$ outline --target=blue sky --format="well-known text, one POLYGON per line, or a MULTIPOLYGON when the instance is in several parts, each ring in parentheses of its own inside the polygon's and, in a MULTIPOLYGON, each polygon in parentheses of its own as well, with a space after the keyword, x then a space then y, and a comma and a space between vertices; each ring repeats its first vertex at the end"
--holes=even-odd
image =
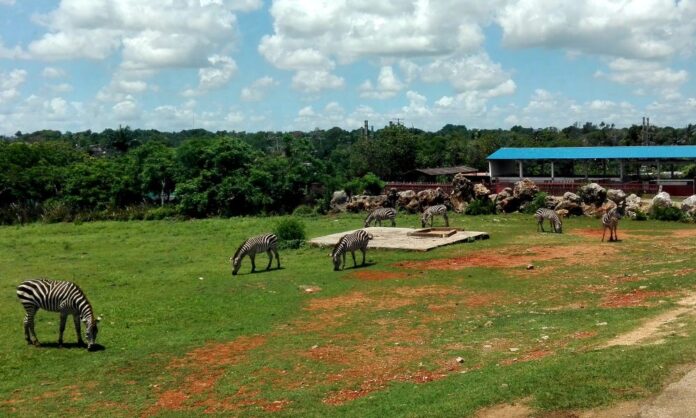
POLYGON ((194 128, 236 131, 359 128, 365 119, 378 128, 399 117, 407 125, 434 131, 449 123, 478 128, 508 128, 516 124, 534 127, 564 127, 576 122, 613 123, 620 127, 638 123, 647 115, 655 125, 683 126, 696 122, 696 85, 693 79, 696 42, 696 0, 579 0, 575 1, 523 0, 456 1, 452 0, 148 0, 88 0, 32 1, 0 0, 0 134, 50 129, 66 131, 95 130, 125 126, 173 131, 194 128))

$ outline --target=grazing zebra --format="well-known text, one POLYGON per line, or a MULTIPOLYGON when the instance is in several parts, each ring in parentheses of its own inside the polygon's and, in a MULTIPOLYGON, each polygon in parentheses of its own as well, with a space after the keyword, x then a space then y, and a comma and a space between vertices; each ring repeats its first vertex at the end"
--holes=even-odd
POLYGON ((269 261, 266 270, 270 270, 273 259, 273 253, 277 261, 277 268, 280 269, 280 261, 277 249, 277 236, 273 234, 264 234, 250 238, 243 242, 230 259, 233 266, 232 275, 237 275, 240 268, 242 259, 248 255, 251 261, 252 267, 252 274, 255 270, 255 257, 257 253, 266 252, 269 257, 269 261))
POLYGON ((548 220, 551 227, 557 233, 562 233, 562 223, 556 212, 553 210, 545 208, 540 208, 535 212, 534 216, 537 222, 537 231, 542 230, 540 231, 545 232, 543 225, 544 220, 548 220))
POLYGON ((619 221, 622 217, 622 215, 616 207, 611 209, 604 214, 601 219, 603 227, 603 231, 602 242, 604 241, 606 230, 609 229, 610 233, 609 242, 618 241, 617 233, 617 229, 619 221))
POLYGON ((95 317, 91 306, 81 289, 74 283, 67 281, 58 281, 43 279, 26 280, 17 287, 17 294, 26 312, 24 323, 25 336, 28 344, 40 345, 34 329, 34 318, 38 310, 42 308, 48 311, 60 313, 60 323, 58 345, 62 346, 67 317, 70 313, 73 317, 79 346, 84 347, 85 345, 80 332, 80 321, 85 322, 86 329, 87 349, 90 350, 95 343, 98 331, 97 323, 99 319, 95 317), (32 334, 35 339, 32 341, 32 334))
POLYGON ((392 227, 396 227, 395 220, 396 214, 396 210, 392 208, 378 208, 371 212, 366 218, 364 223, 364 227, 368 227, 372 221, 375 225, 379 222, 379 226, 382 226, 382 221, 387 219, 391 220, 392 227))
POLYGON ((429 221, 431 228, 433 225, 433 217, 437 215, 443 216, 445 222, 445 226, 449 226, 447 211, 447 207, 442 204, 431 206, 425 209, 421 216, 421 221, 423 229, 429 221))
POLYGON ((350 251, 352 255, 355 268, 357 265, 354 252, 359 249, 362 253, 362 265, 365 265, 365 256, 367 247, 369 240, 373 239, 372 235, 363 230, 358 230, 350 234, 347 234, 341 237, 330 255, 332 258, 334 266, 334 270, 337 271, 345 267, 345 262, 346 252, 350 251))

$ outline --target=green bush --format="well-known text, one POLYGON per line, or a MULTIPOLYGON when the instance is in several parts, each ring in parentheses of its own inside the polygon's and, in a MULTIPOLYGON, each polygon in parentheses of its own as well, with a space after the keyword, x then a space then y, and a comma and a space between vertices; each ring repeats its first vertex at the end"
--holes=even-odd
POLYGON ((469 204, 465 210, 465 214, 470 215, 483 215, 494 214, 496 213, 495 204, 493 201, 487 198, 481 199, 476 199, 469 203, 469 204))
POLYGON ((69 205, 61 201, 55 200, 49 200, 42 206, 42 212, 40 217, 42 222, 46 223, 69 222, 73 219, 72 209, 69 205))
POLYGON ((539 209, 545 207, 546 201, 548 194, 544 192, 538 192, 535 196, 531 202, 527 204, 524 209, 524 213, 533 214, 539 209))
POLYGON ((303 217, 314 216, 316 215, 316 211, 311 207, 307 205, 298 205, 293 212, 293 216, 298 216, 303 217))
POLYGON ((374 174, 370 172, 361 177, 354 179, 346 183, 343 188, 348 195, 364 194, 371 195, 381 195, 386 183, 374 174))
POLYGON ((635 210, 635 215, 633 218, 633 220, 640 221, 644 221, 648 219, 647 215, 642 211, 638 209, 635 210))
POLYGON ((667 207, 663 207, 653 206, 651 209, 650 216, 652 219, 664 221, 680 221, 684 220, 684 216, 682 212, 679 208, 673 206, 667 207))
POLYGON ((158 207, 150 209, 146 212, 144 216, 144 220, 160 220, 170 218, 176 218, 178 215, 176 208, 172 206, 161 206, 163 207, 158 207))
POLYGON ((300 247, 304 242, 306 237, 305 232, 305 224, 299 220, 292 218, 287 218, 280 221, 276 226, 274 230, 275 235, 277 236, 279 241, 278 245, 280 249, 287 248, 291 248, 295 249, 300 247))

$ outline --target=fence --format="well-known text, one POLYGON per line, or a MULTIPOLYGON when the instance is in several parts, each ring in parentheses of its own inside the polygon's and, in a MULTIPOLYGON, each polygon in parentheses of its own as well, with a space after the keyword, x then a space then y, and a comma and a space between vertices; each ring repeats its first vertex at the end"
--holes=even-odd
POLYGON ((399 192, 408 190, 412 190, 417 193, 418 192, 427 189, 432 189, 441 188, 446 194, 450 194, 454 188, 451 183, 418 182, 388 182, 385 187, 385 195, 391 188, 395 189, 399 192))
MULTIPOLYGON (((635 182, 606 182, 598 181, 597 184, 607 189, 619 189, 628 194, 656 194, 659 189, 659 185, 655 183, 634 181, 635 182)), ((535 183, 540 191, 559 196, 567 192, 575 192, 586 183, 584 182, 539 182, 535 183)), ((662 190, 673 196, 690 196, 695 194, 694 185, 693 181, 685 181, 680 184, 662 184, 662 190)), ((498 193, 507 187, 514 188, 514 182, 497 182, 494 189, 498 193)))

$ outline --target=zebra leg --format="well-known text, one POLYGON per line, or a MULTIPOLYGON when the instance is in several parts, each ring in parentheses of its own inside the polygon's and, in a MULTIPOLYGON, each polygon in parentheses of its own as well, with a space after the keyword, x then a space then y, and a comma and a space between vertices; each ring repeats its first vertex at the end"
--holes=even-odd
POLYGON ((63 342, 63 338, 64 332, 66 325, 67 315, 68 315, 66 311, 61 311, 60 314, 60 320, 59 333, 58 346, 62 348, 63 342))
POLYGON ((342 264, 341 269, 345 269, 346 253, 346 251, 344 251, 342 255, 342 264))
POLYGON ((36 311, 31 309, 31 311, 27 309, 24 319, 23 324, 24 322, 25 339, 29 345, 33 344, 32 337, 34 322, 34 318, 36 311))
POLYGON ((607 227, 605 225, 603 229, 603 234, 601 242, 604 242, 605 235, 607 227))
POLYGON ((361 248, 362 256, 362 266, 364 266, 366 262, 366 250, 363 248, 361 248))
POLYGON ((446 213, 442 215, 444 216, 443 217, 445 222, 445 226, 448 227, 449 227, 449 222, 447 213, 446 213))
POLYGON ((255 253, 249 255, 251 261, 252 267, 251 273, 255 272, 255 267, 256 269, 255 262, 255 253))
POLYGON ((270 248, 267 250, 267 254, 269 258, 268 264, 266 269, 267 271, 270 270, 272 264, 273 258, 273 254, 271 249, 270 248))
POLYGON ((279 254, 276 248, 273 248, 272 251, 274 252, 277 263, 277 269, 280 269, 280 263, 279 254))
POLYGON ((396 226, 395 219, 396 218, 392 218, 391 221, 392 227, 395 227, 396 226))
POLYGON ((354 263, 354 267, 357 267, 357 265, 355 256, 355 252, 353 251, 351 251, 351 253, 354 263))
POLYGON ((73 315, 74 324, 77 337, 77 343, 79 347, 85 347, 87 346, 83 340, 81 333, 81 324, 79 314, 75 313, 73 315))

